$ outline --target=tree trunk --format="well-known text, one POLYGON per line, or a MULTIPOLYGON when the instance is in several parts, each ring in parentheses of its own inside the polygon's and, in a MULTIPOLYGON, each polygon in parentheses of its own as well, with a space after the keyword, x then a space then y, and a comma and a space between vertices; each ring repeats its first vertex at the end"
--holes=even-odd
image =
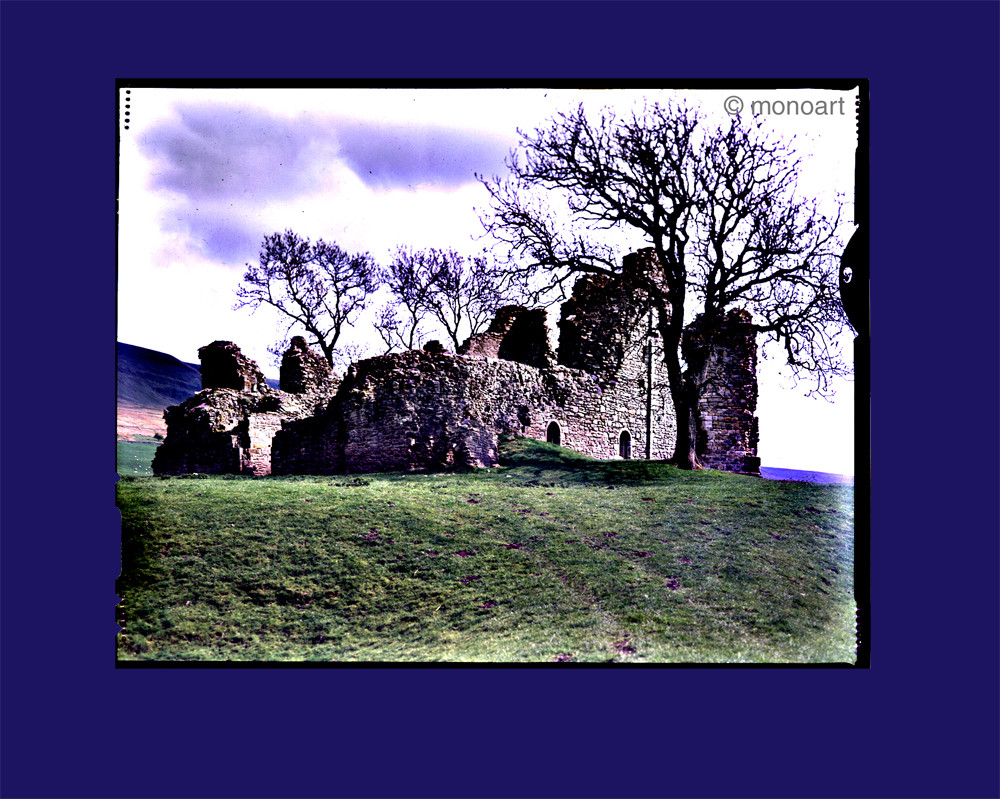
POLYGON ((680 378, 680 388, 674 398, 677 420, 677 445, 672 461, 681 469, 704 469, 698 458, 699 409, 703 389, 707 384, 709 368, 713 358, 713 346, 704 342, 700 342, 684 348, 683 352, 688 366, 680 378))
POLYGON ((675 451, 671 460, 678 468, 686 470, 699 470, 703 468, 697 457, 696 445, 697 441, 697 412, 698 400, 697 393, 693 391, 690 381, 682 377, 682 385, 680 391, 674 393, 674 398, 677 426, 677 430, 675 451))
POLYGON ((698 400, 697 392, 692 391, 693 386, 685 377, 681 364, 680 356, 683 331, 681 311, 674 309, 672 314, 664 296, 659 296, 658 308, 660 321, 658 325, 663 342, 665 366, 676 416, 677 428, 674 453, 669 462, 684 470, 697 470, 703 468, 697 459, 696 446, 696 412, 698 400))
POLYGON ((335 349, 332 343, 328 343, 320 336, 317 333, 318 342, 324 358, 332 369, 334 366, 334 361, 335 349))

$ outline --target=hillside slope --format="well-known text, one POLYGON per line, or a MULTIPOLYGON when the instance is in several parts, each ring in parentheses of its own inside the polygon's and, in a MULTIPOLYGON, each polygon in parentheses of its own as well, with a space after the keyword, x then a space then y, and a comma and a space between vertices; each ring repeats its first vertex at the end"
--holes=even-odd
POLYGON ((169 405, 177 404, 201 390, 201 377, 198 366, 183 362, 173 356, 153 350, 119 342, 117 353, 117 401, 120 406, 163 409, 169 405))
POLYGON ((683 472, 662 462, 593 460, 570 450, 525 438, 501 443, 501 466, 467 472, 242 478, 229 476, 137 477, 124 468, 116 492, 122 518, 122 572, 116 584, 124 631, 118 638, 118 660, 395 662, 856 663, 857 604, 854 599, 854 511, 850 486, 770 481, 716 471, 683 472))

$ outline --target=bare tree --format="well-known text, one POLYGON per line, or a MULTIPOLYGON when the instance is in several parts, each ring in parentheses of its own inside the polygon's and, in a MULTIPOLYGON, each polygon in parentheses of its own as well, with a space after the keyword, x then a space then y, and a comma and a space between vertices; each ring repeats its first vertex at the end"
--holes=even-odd
POLYGON ((465 257, 452 250, 433 251, 436 267, 431 283, 430 312, 444 330, 456 350, 464 339, 486 329, 501 306, 523 299, 524 292, 515 275, 499 268, 485 256, 465 257))
POLYGON ((815 202, 798 197, 795 184, 801 161, 787 145, 754 134, 753 130, 734 123, 726 130, 716 130, 707 142, 700 178, 703 210, 695 271, 691 283, 707 317, 718 318, 730 307, 743 307, 755 314, 756 330, 780 345, 795 376, 813 378, 815 392, 825 395, 831 391, 830 377, 851 372, 832 344, 847 321, 839 297, 838 268, 843 246, 838 234, 843 209, 838 201, 831 219, 820 213, 815 202))
POLYGON ((401 247, 382 277, 393 293, 396 301, 384 307, 375 326, 389 350, 396 348, 412 349, 419 344, 422 336, 434 331, 442 331, 456 350, 465 338, 486 329, 499 307, 522 298, 524 292, 517 275, 499 268, 485 256, 466 257, 453 250, 432 249, 417 251, 401 247))
POLYGON ((343 373, 353 364, 369 356, 369 347, 365 344, 350 343, 340 347, 336 354, 334 366, 334 370, 343 373))
POLYGON ((427 253, 400 246, 391 262, 381 273, 381 279, 393 295, 393 299, 381 308, 375 324, 376 329, 386 346, 386 353, 398 349, 409 350, 417 348, 424 333, 431 305, 431 283, 437 266, 433 257, 427 253))
POLYGON ((521 137, 521 146, 508 157, 509 177, 479 178, 491 195, 491 207, 482 217, 485 229, 511 251, 510 268, 523 278, 535 271, 547 276, 535 293, 567 295, 567 283, 581 273, 614 273, 620 269, 622 251, 613 242, 627 232, 653 248, 660 266, 645 286, 658 314, 665 364, 678 421, 673 461, 682 468, 700 468, 694 446, 697 406, 708 381, 712 330, 731 307, 751 311, 756 329, 781 343, 795 375, 812 374, 819 392, 829 390, 828 376, 847 371, 833 342, 845 321, 836 294, 839 211, 831 221, 795 194, 799 162, 791 148, 734 117, 728 126, 711 129, 697 111, 686 106, 652 104, 622 119, 605 110, 592 122, 582 106, 521 137), (701 305, 707 345, 683 359, 681 347, 688 301, 701 305))
POLYGON ((237 290, 237 308, 250 308, 252 312, 263 305, 271 306, 290 320, 282 338, 298 326, 313 339, 309 343, 319 347, 328 363, 333 367, 337 360, 337 348, 342 334, 357 318, 378 286, 378 276, 374 261, 368 253, 351 255, 336 245, 319 239, 313 243, 290 230, 266 236, 261 247, 258 265, 248 264, 242 283, 237 290))

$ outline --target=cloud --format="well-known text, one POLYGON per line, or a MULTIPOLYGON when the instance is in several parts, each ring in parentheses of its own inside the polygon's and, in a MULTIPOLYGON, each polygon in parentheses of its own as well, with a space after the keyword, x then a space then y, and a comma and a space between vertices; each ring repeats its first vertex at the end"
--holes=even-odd
POLYGON ((434 184, 449 188, 473 181, 475 172, 489 174, 498 170, 509 149, 508 143, 502 139, 459 129, 429 126, 413 127, 342 121, 336 125, 336 133, 340 147, 339 154, 366 185, 376 189, 434 184))
POLYGON ((475 185, 474 172, 491 173, 499 169, 511 143, 496 135, 426 123, 406 125, 379 120, 315 114, 279 115, 251 105, 184 103, 175 105, 173 114, 145 130, 140 147, 150 164, 147 188, 163 202, 162 231, 186 237, 192 250, 212 260, 236 267, 255 257, 262 236, 342 207, 356 226, 365 214, 359 209, 399 205, 391 199, 401 190, 420 189, 423 207, 432 202, 435 188, 447 192, 475 185))
POLYGON ((296 118, 276 116, 252 107, 187 105, 177 107, 177 117, 160 123, 145 134, 144 151, 157 162, 152 181, 153 188, 177 192, 192 200, 228 199, 259 204, 309 193, 321 187, 335 159, 347 165, 368 187, 379 189, 431 184, 451 188, 474 181, 474 172, 491 173, 499 168, 509 149, 509 142, 497 136, 443 126, 386 124, 379 121, 302 115, 296 118))
POLYGON ((246 225, 242 219, 227 218, 223 215, 193 215, 182 221, 193 246, 211 260, 242 268, 247 260, 256 254, 264 235, 274 231, 264 230, 263 225, 246 225))
POLYGON ((144 134, 144 150, 155 162, 151 184, 154 189, 168 189, 194 201, 222 199, 260 204, 309 192, 319 186, 323 164, 334 157, 334 142, 314 123, 299 124, 247 106, 178 106, 177 118, 161 122, 144 134))

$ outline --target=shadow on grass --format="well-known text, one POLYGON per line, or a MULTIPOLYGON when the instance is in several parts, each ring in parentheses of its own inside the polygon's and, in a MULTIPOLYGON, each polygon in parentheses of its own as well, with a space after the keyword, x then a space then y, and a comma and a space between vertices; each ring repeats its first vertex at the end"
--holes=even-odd
POLYGON ((502 442, 500 449, 500 464, 503 471, 513 479, 528 485, 585 485, 599 483, 610 485, 627 486, 667 482, 680 479, 690 479, 692 475, 705 473, 682 472, 665 461, 625 460, 598 460, 559 446, 525 438, 514 438, 502 442))
POLYGON ((416 469, 411 471, 352 474, 306 474, 271 476, 196 473, 152 476, 151 469, 139 470, 137 475, 120 469, 120 479, 125 482, 152 478, 162 480, 279 480, 283 482, 313 482, 319 478, 330 480, 330 484, 339 487, 366 487, 375 479, 392 483, 409 481, 416 475, 430 476, 448 474, 484 474, 502 475, 509 485, 566 487, 599 484, 610 486, 633 486, 717 477, 720 473, 709 471, 682 471, 662 460, 599 460, 567 448, 529 438, 516 437, 501 440, 499 468, 492 469, 416 469))

